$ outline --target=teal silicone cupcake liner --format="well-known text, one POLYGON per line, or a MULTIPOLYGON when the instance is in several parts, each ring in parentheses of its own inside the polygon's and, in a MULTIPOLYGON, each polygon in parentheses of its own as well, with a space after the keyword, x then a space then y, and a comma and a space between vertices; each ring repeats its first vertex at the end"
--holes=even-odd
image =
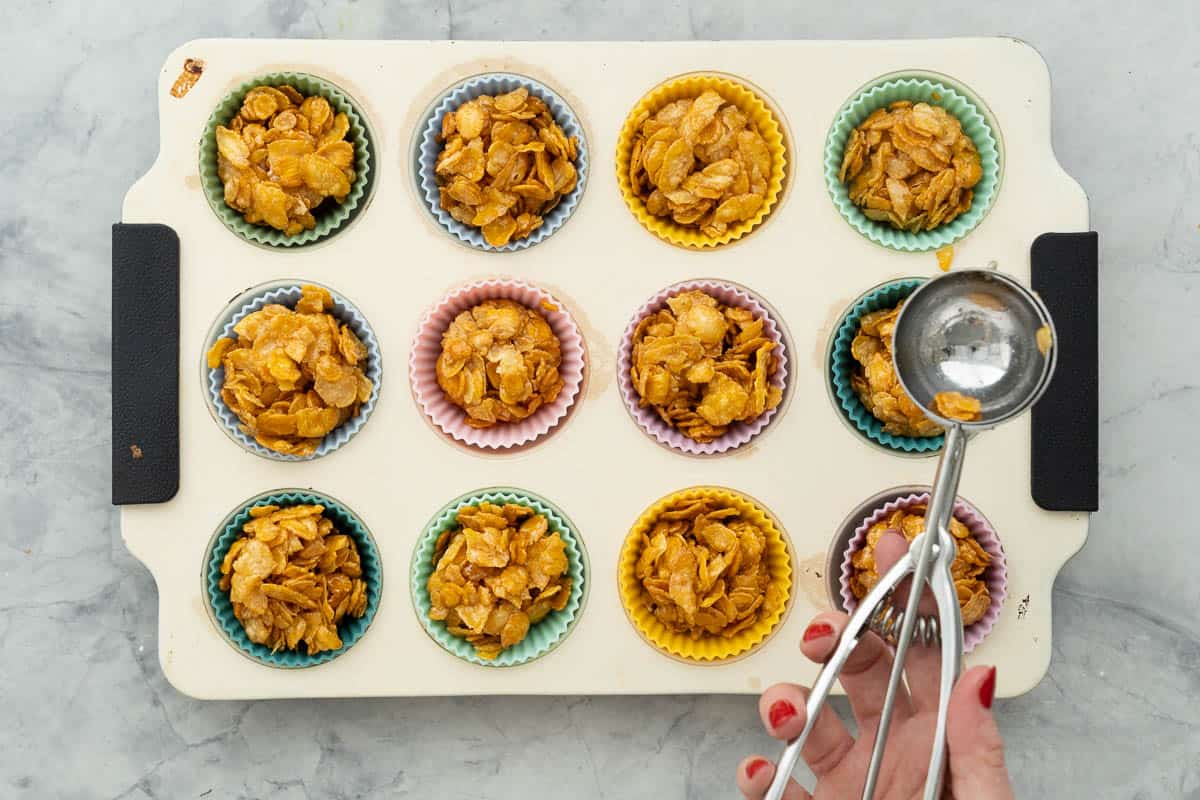
POLYGON ((858 364, 852 356, 851 345, 858 331, 859 321, 865 314, 878 310, 893 307, 913 293, 926 280, 921 278, 907 278, 886 283, 868 292, 855 302, 842 318, 831 341, 828 367, 831 390, 836 404, 851 426, 874 443, 895 451, 911 454, 925 454, 937 452, 943 446, 944 436, 926 437, 897 436, 883 431, 883 424, 862 403, 851 384, 851 378, 858 364))
POLYGON ((962 87, 952 87, 940 80, 923 77, 892 77, 878 80, 856 93, 837 116, 827 138, 824 153, 824 171, 827 188, 836 207, 851 226, 872 241, 898 251, 921 252, 944 247, 964 237, 983 219, 995 201, 1001 176, 1001 166, 998 138, 981 109, 984 105, 962 87), (895 229, 890 224, 869 219, 849 198, 848 186, 838 179, 845 147, 851 131, 875 110, 901 100, 939 105, 959 120, 980 154, 983 176, 975 187, 971 208, 955 219, 932 230, 914 233, 895 229))
POLYGON ((589 151, 583 127, 566 101, 546 85, 525 76, 511 73, 489 73, 469 78, 448 89, 433 105, 418 128, 413 168, 418 191, 427 209, 441 227, 465 245, 489 252, 513 252, 531 247, 547 239, 561 227, 573 213, 581 200, 587 182, 589 170, 589 151), (578 156, 575 163, 577 174, 576 186, 545 216, 542 224, 525 238, 510 241, 502 247, 494 247, 486 242, 480 229, 457 221, 441 207, 439 188, 434 168, 441 148, 439 138, 443 116, 475 97, 508 93, 521 87, 547 104, 551 115, 567 137, 576 137, 578 156))
POLYGON ((313 455, 304 457, 282 454, 263 446, 242 429, 240 420, 229 408, 222 397, 225 371, 223 366, 209 370, 205 361, 207 352, 219 337, 238 338, 233 327, 245 317, 269 304, 282 304, 292 309, 301 296, 301 285, 321 285, 311 281, 287 280, 260 285, 249 290, 234 300, 214 327, 205 343, 201 367, 205 376, 206 398, 212 414, 227 434, 245 449, 262 457, 280 461, 308 461, 327 455, 348 442, 365 424, 378 402, 382 383, 382 361, 379 344, 370 325, 354 304, 327 287, 334 303, 328 313, 351 329, 368 350, 364 373, 374 386, 371 396, 360 406, 358 413, 330 432, 323 438, 313 455))
POLYGON ((411 573, 411 588, 414 607, 420 623, 432 639, 446 651, 468 662, 487 667, 508 667, 527 663, 547 654, 565 639, 578 620, 587 592, 587 556, 581 537, 559 508, 543 498, 520 489, 498 488, 473 492, 453 500, 439 511, 427 525, 419 538, 413 557, 411 573), (448 632, 444 623, 430 619, 431 602, 426 584, 435 567, 434 557, 436 540, 443 532, 457 528, 456 515, 459 509, 482 502, 500 504, 511 503, 526 506, 545 516, 551 532, 558 532, 565 541, 569 575, 572 581, 568 604, 562 611, 553 611, 531 628, 523 641, 502 651, 495 659, 489 660, 478 657, 472 644, 448 632))
POLYGON ((364 118, 348 95, 336 85, 310 74, 295 72, 272 72, 246 81, 227 94, 209 117, 199 144, 199 171, 204 193, 212 210, 227 228, 249 241, 268 246, 293 247, 311 244, 342 230, 351 219, 365 207, 373 181, 373 144, 364 118), (226 124, 236 115, 247 93, 257 85, 279 86, 289 83, 305 96, 322 96, 329 102, 335 114, 346 113, 350 124, 349 135, 355 151, 355 179, 345 200, 339 204, 328 198, 312 212, 317 222, 314 228, 290 237, 270 226, 247 223, 241 213, 225 204, 223 185, 217 173, 216 127, 226 124))
POLYGON ((342 504, 326 495, 308 491, 286 489, 263 494, 251 499, 229 515, 217 530, 205 556, 203 576, 203 593, 206 598, 208 611, 215 625, 229 643, 247 657, 267 666, 286 669, 305 668, 328 662, 347 651, 364 636, 371 624, 379 607, 383 584, 382 563, 373 536, 357 516, 342 504), (352 538, 358 547, 368 598, 366 611, 361 618, 345 618, 337 628, 343 643, 339 649, 308 655, 303 645, 295 651, 281 650, 273 653, 266 646, 251 642, 235 615, 228 593, 220 589, 221 564, 232 543, 242 535, 242 528, 250 518, 250 508, 263 505, 293 506, 303 504, 319 504, 325 507, 324 516, 333 521, 336 529, 352 538))

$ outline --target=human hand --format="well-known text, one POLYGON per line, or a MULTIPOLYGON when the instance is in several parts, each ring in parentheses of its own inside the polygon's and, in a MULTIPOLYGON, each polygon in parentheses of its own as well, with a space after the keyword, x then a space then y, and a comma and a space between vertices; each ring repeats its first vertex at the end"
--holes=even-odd
MULTIPOLYGON (((866 633, 839 674, 860 732, 855 740, 832 709, 825 705, 801 752, 818 782, 812 795, 792 779, 783 800, 844 800, 861 797, 893 661, 892 651, 876 633, 866 633)), ((1004 760, 1003 743, 991 712, 995 683, 995 668, 979 666, 962 673, 950 697, 947 726, 947 796, 961 800, 1011 800, 1013 793, 1004 760)), ((909 800, 922 797, 937 716, 940 649, 916 645, 909 649, 905 671, 907 686, 900 684, 875 795, 878 800, 909 800)), ((769 735, 785 742, 797 737, 805 725, 808 688, 793 684, 777 684, 767 689, 760 698, 758 710, 769 735)), ((808 659, 821 664, 830 658, 849 619, 845 614, 829 612, 816 616, 803 635, 801 650, 808 659)), ((772 781, 776 765, 759 755, 745 758, 737 767, 737 783, 746 800, 763 800, 772 781)), ((875 553, 881 575, 907 550, 908 543, 900 533, 888 532, 878 542, 875 553)), ((937 612, 928 590, 921 601, 921 614, 937 612)), ((895 600, 902 605, 907 595, 903 585, 895 600)))

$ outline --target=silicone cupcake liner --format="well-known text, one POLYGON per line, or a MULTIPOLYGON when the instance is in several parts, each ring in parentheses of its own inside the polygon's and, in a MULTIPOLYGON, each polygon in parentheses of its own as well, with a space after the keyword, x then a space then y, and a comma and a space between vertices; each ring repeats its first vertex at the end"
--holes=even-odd
POLYGON ((620 551, 617 574, 618 590, 627 617, 644 640, 657 649, 677 659, 696 664, 713 664, 747 656, 759 648, 779 629, 791 606, 793 565, 790 545, 775 517, 757 502, 748 496, 730 489, 702 486, 679 490, 660 499, 642 513, 628 533, 620 551), (765 555, 773 583, 781 590, 782 602, 770 615, 730 638, 707 635, 694 639, 687 635, 671 631, 656 618, 649 607, 649 597, 636 576, 636 566, 644 546, 643 536, 649 533, 658 517, 673 504, 710 497, 732 506, 766 533, 767 545, 765 555))
POLYGON ((578 206, 584 192, 589 172, 589 152, 583 127, 566 101, 546 85, 525 76, 511 73, 488 73, 467 79, 450 88, 436 101, 418 129, 418 144, 415 156, 414 173, 418 186, 418 191, 430 213, 445 230, 464 244, 488 252, 512 252, 525 249, 543 241, 561 228, 578 206), (522 87, 547 104, 554 119, 568 137, 576 136, 578 156, 575 163, 578 177, 576 185, 544 218, 543 223, 526 237, 514 240, 498 248, 487 243, 480 229, 457 221, 441 207, 439 188, 434 170, 442 144, 438 139, 444 115, 455 110, 464 103, 479 96, 504 94, 522 87))
MULTIPOLYGON (((334 306, 327 312, 350 328, 366 347, 367 357, 364 372, 374 385, 371 396, 359 409, 358 413, 326 435, 312 456, 302 457, 282 454, 263 446, 242 429, 240 419, 228 408, 221 395, 225 374, 224 366, 209 370, 202 361, 202 368, 207 380, 207 398, 211 411, 227 434, 245 449, 263 457, 281 461, 307 461, 327 455, 348 442, 364 425, 378 402, 382 380, 382 360, 379 346, 373 331, 365 318, 351 302, 330 289, 334 306)), ((311 281, 287 280, 260 285, 251 289, 233 301, 205 344, 205 353, 218 338, 238 338, 233 327, 245 317, 269 304, 280 304, 293 308, 301 296, 301 285, 321 285, 311 281)))
POLYGON ((896 77, 877 80, 858 92, 838 114, 827 138, 824 153, 824 170, 827 187, 833 202, 850 225, 872 241, 895 250, 911 252, 927 251, 946 246, 962 238, 980 222, 994 204, 1000 180, 1001 168, 998 139, 981 110, 982 104, 965 89, 951 87, 940 81, 922 77, 896 77), (895 229, 888 223, 871 220, 850 200, 847 186, 838 179, 845 147, 851 131, 875 110, 901 100, 928 103, 941 106, 962 123, 963 131, 973 142, 980 155, 983 175, 976 187, 971 207, 957 218, 932 230, 915 233, 895 229))
POLYGON ((531 443, 555 430, 572 410, 581 389, 585 367, 585 345, 578 326, 562 304, 543 289, 518 281, 494 279, 470 284, 453 291, 424 315, 410 353, 409 372, 415 399, 422 410, 434 425, 452 439, 467 445, 488 450, 503 450, 531 443), (441 352, 442 336, 455 317, 484 300, 510 299, 541 313, 560 342, 561 350, 560 376, 564 384, 557 398, 520 422, 502 423, 483 429, 468 426, 465 412, 447 398, 437 381, 436 364, 441 352))
MULTIPOLYGON (((983 618, 964 629, 964 652, 969 653, 988 635, 999 617, 1007 593, 1006 561, 1002 545, 994 529, 976 508, 960 498, 955 504, 954 517, 966 525, 970 532, 992 559, 982 576, 989 591, 991 603, 983 618)), ((844 609, 852 614, 859 603, 849 586, 849 580, 853 573, 852 556, 865 545, 868 529, 897 510, 905 510, 916 505, 928 503, 929 493, 905 495, 888 502, 865 519, 857 528, 847 547, 841 565, 840 592, 844 609)))
POLYGON ((697 249, 718 247, 737 240, 761 224, 778 204, 786 175, 788 155, 782 128, 772 111, 758 94, 745 84, 730 77, 709 73, 692 73, 665 81, 642 97, 625 120, 619 136, 616 152, 616 170, 619 187, 626 204, 642 226, 663 240, 681 247, 697 249), (731 227, 720 237, 707 236, 697 229, 677 224, 669 218, 657 217, 648 212, 642 199, 635 194, 629 179, 629 171, 633 142, 641 115, 654 113, 669 103, 679 99, 696 97, 708 88, 714 90, 748 116, 762 135, 771 153, 772 163, 765 200, 754 217, 731 227))
POLYGON ((849 423, 872 442, 895 451, 912 454, 927 454, 939 451, 944 444, 944 435, 928 437, 915 437, 894 435, 884 431, 882 422, 866 408, 853 388, 851 379, 859 364, 852 356, 851 346, 858 331, 859 322, 864 315, 877 310, 894 307, 914 292, 926 279, 910 278, 888 282, 868 292, 855 302, 845 314, 836 330, 831 344, 828 369, 831 389, 837 405, 849 423))
POLYGON ((633 336, 642 319, 666 307, 668 299, 686 291, 702 290, 725 304, 743 308, 764 319, 764 334, 778 345, 773 351, 780 364, 769 382, 786 393, 788 373, 788 353, 783 331, 759 297, 746 288, 728 282, 711 280, 697 280, 674 284, 661 291, 644 304, 633 317, 623 335, 617 358, 618 382, 625 406, 639 427, 658 442, 677 451, 694 455, 716 455, 741 447, 763 431, 782 410, 783 404, 765 412, 752 422, 734 423, 724 435, 708 443, 700 443, 684 435, 664 421, 650 406, 642 407, 631 377, 633 336))
POLYGON ((206 554, 203 581, 208 610, 215 625, 229 643, 249 658, 267 666, 279 668, 305 668, 328 662, 344 653, 365 635, 377 612, 382 592, 382 563, 373 536, 357 516, 347 508, 327 495, 302 490, 279 490, 251 499, 228 517, 217 530, 206 554), (323 515, 333 521, 336 529, 354 540, 359 551, 363 575, 367 585, 367 609, 361 618, 346 618, 338 625, 338 633, 343 643, 339 649, 308 655, 304 648, 272 652, 268 647, 250 641, 234 612, 228 593, 219 588, 222 561, 231 546, 242 534, 242 528, 250 519, 250 508, 262 505, 294 506, 302 504, 319 504, 325 507, 323 515))
POLYGON ((364 118, 348 95, 336 85, 310 74, 294 72, 272 72, 246 81, 227 94, 208 119, 199 146, 199 172, 205 195, 211 208, 226 227, 249 241, 269 246, 294 247, 310 244, 338 232, 365 204, 373 179, 373 144, 364 118), (225 203, 223 185, 217 173, 216 128, 229 122, 238 111, 246 94, 253 88, 260 85, 279 86, 289 83, 305 96, 322 96, 329 102, 335 114, 346 113, 350 124, 349 135, 355 151, 355 179, 350 192, 341 204, 326 199, 313 213, 316 220, 316 227, 291 237, 271 227, 246 222, 242 215, 225 203))
POLYGON ((418 540, 411 567, 411 590, 414 607, 421 624, 430 637, 446 651, 468 662, 487 667, 509 667, 524 664, 544 656, 561 643, 573 629, 581 613, 587 591, 588 569, 586 551, 581 537, 559 508, 540 496, 518 489, 499 488, 474 492, 455 499, 440 510, 426 526, 418 540), (489 660, 478 657, 471 643, 448 632, 444 623, 430 619, 431 603, 427 587, 428 580, 436 565, 434 558, 437 539, 443 532, 457 528, 456 515, 461 508, 486 502, 500 505, 511 503, 531 508, 546 517, 550 531, 559 533, 565 542, 569 576, 572 582, 568 604, 563 610, 551 612, 539 622, 531 626, 525 639, 515 645, 504 649, 495 659, 489 660))

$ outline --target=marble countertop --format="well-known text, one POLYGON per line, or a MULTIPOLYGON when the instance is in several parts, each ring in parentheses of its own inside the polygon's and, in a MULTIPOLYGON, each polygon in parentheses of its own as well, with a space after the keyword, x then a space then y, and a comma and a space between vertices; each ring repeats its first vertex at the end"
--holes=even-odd
POLYGON ((1031 41, 1048 60, 1054 81, 1054 142, 1062 164, 1090 193, 1093 228, 1101 232, 1102 426, 1102 510, 1092 518, 1090 543, 1062 572, 1054 596, 1055 651, 1049 675, 1032 693, 997 704, 1019 797, 1200 799, 1200 638, 1200 590, 1191 538, 1182 524, 1194 469, 1200 468, 1200 428, 1195 425, 1200 338, 1193 332, 1200 271, 1200 215, 1193 192, 1200 183, 1200 116, 1194 96, 1200 77, 1200 8, 1186 0, 1161 2, 1148 13, 1127 2, 1047 0, 972 5, 959 11, 891 10, 886 3, 827 4, 809 9, 779 0, 744 8, 735 3, 401 2, 397 0, 231 2, 16 2, 6 4, 0 52, 3 71, 0 179, 0 385, 8 389, 0 435, 0 505, 10 514, 0 546, 0 682, 3 689, 0 796, 26 798, 245 798, 487 797, 717 798, 734 796, 732 768, 747 751, 776 752, 760 729, 753 701, 746 697, 369 700, 200 703, 166 684, 156 658, 156 590, 150 575, 125 551, 109 496, 109 231, 126 188, 147 169, 158 149, 155 80, 163 57, 181 42, 201 36, 572 39, 856 38, 1007 34, 1031 41))

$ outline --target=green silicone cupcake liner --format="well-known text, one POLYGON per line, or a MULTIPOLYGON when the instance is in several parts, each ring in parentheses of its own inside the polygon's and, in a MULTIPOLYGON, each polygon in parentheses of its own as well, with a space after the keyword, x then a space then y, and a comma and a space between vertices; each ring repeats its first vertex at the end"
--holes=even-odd
POLYGON ((827 138, 824 153, 824 173, 828 190, 834 203, 849 224, 873 242, 899 251, 922 252, 946 246, 962 238, 978 224, 991 208, 997 195, 1001 172, 998 137, 982 112, 983 104, 963 87, 951 87, 941 80, 923 77, 889 77, 871 83, 855 94, 837 116, 827 138), (915 233, 895 229, 888 223, 871 220, 850 200, 847 186, 837 179, 849 133, 875 110, 901 100, 938 104, 959 120, 980 154, 983 176, 975 187, 972 204, 968 211, 948 223, 927 231, 915 233))
POLYGON ((425 527, 417 543, 412 562, 411 589, 415 610, 422 625, 431 638, 446 651, 468 662, 487 667, 510 667, 530 662, 548 653, 564 640, 573 628, 580 614, 586 595, 587 558, 582 539, 562 511, 545 499, 526 491, 509 488, 496 488, 469 493, 452 501, 442 508, 425 527), (444 623, 430 619, 431 603, 426 583, 434 568, 434 550, 437 539, 444 532, 457 527, 456 516, 458 509, 482 502, 500 504, 511 503, 526 506, 545 516, 551 532, 558 532, 565 541, 569 575, 572 581, 568 604, 563 610, 550 612, 544 619, 530 627, 527 637, 519 643, 503 650, 495 659, 489 660, 476 656, 473 644, 448 632, 444 623))
POLYGON ((897 436, 883 431, 883 424, 862 403, 851 384, 852 374, 858 365, 851 353, 851 345, 858 331, 859 321, 865 314, 881 309, 893 307, 913 293, 926 280, 922 278, 909 278, 887 282, 871 290, 854 303, 842 318, 831 341, 828 364, 831 393, 837 406, 851 426, 874 443, 895 451, 911 454, 927 454, 939 451, 944 443, 944 436, 924 437, 897 436))
POLYGON ((350 649, 366 633, 379 607, 382 589, 382 563, 374 540, 370 532, 357 516, 340 503, 326 495, 303 490, 278 490, 252 498, 229 515, 218 528, 206 554, 203 576, 203 591, 210 616, 218 629, 229 643, 249 658, 267 666, 289 669, 309 667, 328 662, 350 649), (325 507, 324 516, 332 520, 337 530, 351 537, 358 547, 368 598, 366 611, 361 618, 344 619, 338 627, 338 633, 343 643, 341 648, 310 655, 302 648, 293 651, 281 650, 273 653, 266 646, 251 642, 234 613, 228 593, 219 588, 222 561, 235 540, 241 536, 243 527, 250 518, 250 508, 262 505, 294 506, 301 504, 319 504, 325 507))
POLYGON ((373 181, 373 145, 365 120, 347 94, 337 86, 307 73, 289 72, 272 72, 246 81, 227 94, 209 117, 199 144, 199 171, 205 195, 211 208, 226 227, 249 241, 269 246, 296 247, 316 242, 341 230, 366 204, 373 181), (345 200, 340 204, 328 199, 315 209, 316 226, 291 237, 271 227, 246 222, 241 214, 226 204, 224 198, 224 187, 217 173, 216 127, 227 123, 238 111, 246 94, 254 87, 262 85, 278 86, 289 83, 305 96, 320 95, 329 102, 335 113, 346 113, 350 124, 349 133, 355 152, 355 180, 345 200))

